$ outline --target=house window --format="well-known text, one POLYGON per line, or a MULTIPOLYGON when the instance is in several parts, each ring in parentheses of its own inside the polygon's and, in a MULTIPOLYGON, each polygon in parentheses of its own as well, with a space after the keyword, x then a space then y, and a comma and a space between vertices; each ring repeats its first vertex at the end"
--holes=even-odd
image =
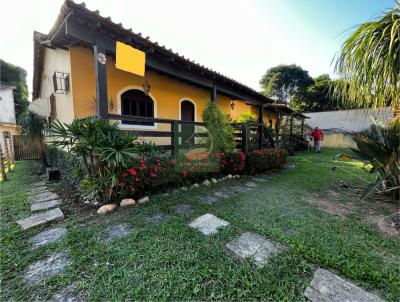
MULTIPOLYGON (((126 91, 121 95, 121 114, 128 116, 143 117, 154 118, 154 103, 150 96, 146 95, 143 91, 135 89, 130 90, 126 91)), ((155 124, 152 122, 146 122, 126 121, 122 121, 122 124, 133 125, 141 125, 152 126, 155 124)))

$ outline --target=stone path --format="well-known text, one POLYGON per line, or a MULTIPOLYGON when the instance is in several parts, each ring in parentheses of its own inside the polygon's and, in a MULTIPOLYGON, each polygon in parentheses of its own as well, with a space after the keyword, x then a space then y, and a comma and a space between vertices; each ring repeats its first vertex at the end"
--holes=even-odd
POLYGON ((64 216, 59 206, 62 201, 57 194, 50 191, 47 188, 45 181, 40 181, 33 183, 31 189, 27 191, 28 199, 29 203, 30 201, 31 212, 39 212, 41 213, 34 214, 24 219, 21 219, 16 222, 25 230, 41 225, 49 223, 55 221, 63 220, 64 216))
POLYGON ((192 206, 187 204, 180 204, 176 206, 175 207, 175 212, 178 214, 188 214, 192 212, 193 210, 192 206))
POLYGON ((348 301, 355 302, 383 302, 382 299, 375 295, 367 292, 355 285, 347 281, 328 271, 319 268, 315 273, 312 281, 305 291, 304 294, 309 300, 317 302, 317 301, 336 302, 348 301))
POLYGON ((64 216, 60 208, 56 208, 38 214, 32 215, 24 219, 21 219, 16 222, 25 230, 37 226, 46 224, 50 222, 62 220, 64 219, 64 216))
POLYGON ((54 294, 48 301, 49 302, 80 302, 81 300, 80 296, 76 293, 76 289, 77 287, 76 283, 74 283, 69 286, 68 287, 61 290, 54 294))
POLYGON ((67 266, 71 264, 71 260, 70 260, 65 252, 59 253, 54 253, 45 259, 32 264, 27 267, 25 271, 25 277, 24 275, 25 281, 29 284, 34 284, 38 283, 45 278, 52 276, 57 275, 64 271, 67 266))
POLYGON ((33 250, 34 249, 35 249, 48 244, 51 243, 64 239, 66 236, 67 231, 66 228, 62 227, 57 227, 55 228, 49 229, 42 232, 31 238, 30 241, 33 250))
POLYGON ((152 216, 146 217, 145 220, 146 222, 154 224, 158 224, 162 222, 168 218, 169 217, 165 214, 163 213, 159 213, 152 216))
POLYGON ((223 220, 211 214, 206 214, 197 218, 189 224, 189 226, 198 230, 204 234, 206 235, 210 235, 218 233, 219 229, 228 225, 229 225, 229 222, 223 220))
POLYGON ((126 237, 133 232, 128 228, 128 226, 124 224, 120 224, 110 228, 107 235, 106 241, 112 241, 112 240, 121 238, 126 237))
POLYGON ((238 258, 242 259, 251 258, 256 265, 263 268, 266 263, 267 265, 268 260, 280 253, 284 248, 278 243, 273 242, 259 235, 248 232, 244 232, 241 236, 226 244, 226 248, 235 254, 238 258))

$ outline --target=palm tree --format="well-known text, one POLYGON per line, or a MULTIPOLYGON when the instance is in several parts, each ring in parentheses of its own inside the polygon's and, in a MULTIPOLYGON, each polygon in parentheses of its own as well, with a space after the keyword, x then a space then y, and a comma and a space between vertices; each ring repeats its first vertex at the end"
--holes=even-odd
POLYGON ((44 131, 47 125, 47 119, 35 113, 28 111, 28 110, 21 114, 18 121, 21 126, 21 130, 22 134, 29 136, 31 139, 33 144, 38 144, 41 155, 42 161, 44 167, 48 167, 46 155, 45 145, 44 138, 44 131))
POLYGON ((358 107, 365 108, 378 108, 386 106, 390 106, 395 110, 400 110, 400 0, 396 0, 397 4, 395 8, 389 10, 377 20, 365 23, 359 26, 343 44, 336 61, 335 70, 341 79, 340 81, 335 81, 334 93, 338 96, 344 97, 358 107))

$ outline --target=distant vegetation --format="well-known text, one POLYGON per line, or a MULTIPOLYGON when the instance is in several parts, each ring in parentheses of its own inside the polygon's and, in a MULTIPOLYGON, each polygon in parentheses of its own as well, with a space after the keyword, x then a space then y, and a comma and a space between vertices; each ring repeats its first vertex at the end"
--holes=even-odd
POLYGON ((1 83, 15 86, 16 88, 14 91, 15 108, 17 119, 20 114, 26 110, 29 104, 29 99, 28 87, 26 82, 27 72, 22 68, 6 62, 0 58, 0 79, 1 83))
POLYGON ((280 103, 290 104, 290 107, 300 112, 313 112, 345 109, 354 107, 343 101, 343 97, 333 97, 332 90, 334 82, 326 73, 313 79, 307 71, 296 65, 278 65, 278 66, 268 69, 260 81, 264 94, 280 103))

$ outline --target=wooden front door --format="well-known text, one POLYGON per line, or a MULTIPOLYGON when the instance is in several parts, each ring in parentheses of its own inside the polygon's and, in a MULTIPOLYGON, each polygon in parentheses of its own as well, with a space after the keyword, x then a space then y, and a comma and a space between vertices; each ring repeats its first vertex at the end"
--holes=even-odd
MULTIPOLYGON (((182 124, 181 126, 182 138, 182 144, 184 148, 190 147, 190 146, 194 144, 194 138, 195 128, 194 124, 182 124)), ((194 122, 195 120, 195 109, 194 105, 191 101, 185 100, 181 102, 181 120, 184 121, 189 121, 194 122)))

